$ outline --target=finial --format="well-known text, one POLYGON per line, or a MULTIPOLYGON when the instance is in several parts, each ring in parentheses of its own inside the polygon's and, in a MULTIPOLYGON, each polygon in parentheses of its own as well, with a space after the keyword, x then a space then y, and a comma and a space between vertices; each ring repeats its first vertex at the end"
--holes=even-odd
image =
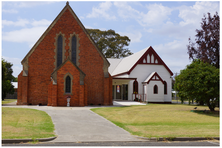
POLYGON ((69 2, 67 0, 66 5, 69 5, 69 2))

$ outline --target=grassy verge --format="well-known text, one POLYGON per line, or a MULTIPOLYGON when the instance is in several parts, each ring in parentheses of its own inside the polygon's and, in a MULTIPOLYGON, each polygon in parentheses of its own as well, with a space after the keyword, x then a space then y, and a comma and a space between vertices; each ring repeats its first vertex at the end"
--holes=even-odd
POLYGON ((48 114, 43 111, 35 110, 35 109, 15 108, 2 107, 2 139, 22 139, 29 138, 33 139, 40 138, 46 138, 55 136, 53 130, 54 132, 54 126, 52 122, 51 118, 48 114))
POLYGON ((9 103, 14 102, 18 99, 4 99, 3 101, 2 99, 2 104, 6 104, 9 103))
POLYGON ((193 112, 195 106, 188 105, 174 104, 166 105, 168 104, 148 104, 150 105, 142 106, 119 107, 101 108, 90 109, 98 114, 102 116, 131 133, 131 134, 140 136, 145 137, 201 137, 219 137, 219 112, 209 112, 205 113, 200 110, 208 110, 208 107, 200 106, 197 107, 197 111, 193 112))

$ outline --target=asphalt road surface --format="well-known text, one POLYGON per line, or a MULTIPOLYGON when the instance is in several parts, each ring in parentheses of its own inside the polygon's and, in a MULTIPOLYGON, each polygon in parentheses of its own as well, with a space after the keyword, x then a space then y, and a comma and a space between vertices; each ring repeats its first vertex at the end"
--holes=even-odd
POLYGON ((29 143, 17 144, 2 144, 2 146, 23 146, 210 146, 208 147, 215 146, 220 146, 219 141, 217 140, 213 140, 209 141, 195 141, 177 142, 168 142, 170 141, 162 142, 153 142, 147 141, 141 142, 143 141, 137 142, 81 142, 60 142, 44 142, 33 144, 29 143))

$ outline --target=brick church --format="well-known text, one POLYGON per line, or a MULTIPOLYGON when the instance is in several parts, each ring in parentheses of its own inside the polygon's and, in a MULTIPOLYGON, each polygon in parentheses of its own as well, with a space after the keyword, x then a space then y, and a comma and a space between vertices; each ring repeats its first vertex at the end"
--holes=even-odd
POLYGON ((112 78, 107 70, 110 64, 98 48, 87 32, 85 28, 67 2, 66 6, 63 9, 27 54, 22 61, 23 69, 18 77, 18 88, 17 105, 37 105, 60 106, 67 106, 67 96, 71 97, 70 102, 70 106, 102 105, 112 105, 112 78))

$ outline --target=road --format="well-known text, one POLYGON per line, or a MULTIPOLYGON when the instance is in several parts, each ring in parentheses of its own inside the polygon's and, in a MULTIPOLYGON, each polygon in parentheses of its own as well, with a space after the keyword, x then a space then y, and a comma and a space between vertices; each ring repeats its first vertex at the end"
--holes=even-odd
POLYGON ((20 144, 2 144, 2 146, 23 146, 211 146, 220 146, 219 141, 217 140, 211 140, 209 141, 195 141, 177 142, 168 142, 170 141, 162 142, 152 142, 148 141, 132 142, 81 142, 78 143, 74 142, 45 142, 33 144, 28 143, 20 144))

